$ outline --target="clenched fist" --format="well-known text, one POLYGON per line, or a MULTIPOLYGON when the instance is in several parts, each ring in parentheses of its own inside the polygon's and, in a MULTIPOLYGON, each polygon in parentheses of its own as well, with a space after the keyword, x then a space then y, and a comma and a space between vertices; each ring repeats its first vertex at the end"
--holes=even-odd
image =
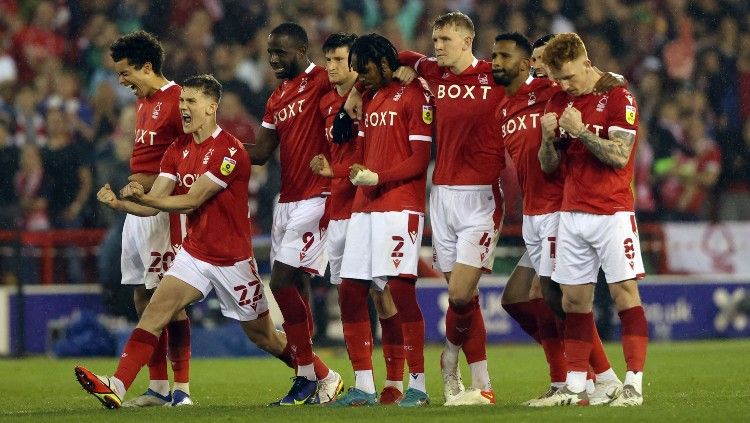
POLYGON ((556 129, 558 128, 558 117, 556 113, 552 112, 548 112, 541 117, 540 121, 542 130, 542 134, 544 139, 550 139, 554 138, 556 129))
POLYGON ((130 181, 120 192, 120 197, 124 199, 136 202, 142 198, 145 194, 144 187, 139 183, 134 181, 130 181))
POLYGON ((115 194, 112 190, 109 184, 105 184, 97 193, 97 200, 102 203, 110 207, 114 208, 118 200, 115 194))
POLYGON ((585 128, 584 124, 583 124, 580 111, 574 107, 570 106, 565 109, 560 117, 559 122, 559 126, 569 134, 574 137, 580 134, 585 128))
POLYGON ((326 158, 323 154, 319 154, 314 156, 310 163, 311 170, 316 174, 321 176, 328 177, 333 177, 333 173, 329 163, 326 158))

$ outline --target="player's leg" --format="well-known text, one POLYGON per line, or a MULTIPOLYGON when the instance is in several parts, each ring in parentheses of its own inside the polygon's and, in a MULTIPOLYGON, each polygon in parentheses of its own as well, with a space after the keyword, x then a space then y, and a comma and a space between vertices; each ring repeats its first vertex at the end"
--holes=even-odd
POLYGON ((446 346, 442 360, 443 369, 449 368, 450 363, 447 357, 455 351, 455 346, 460 346, 464 351, 472 373, 472 389, 468 390, 452 401, 446 401, 446 405, 486 405, 495 403, 494 392, 491 386, 486 357, 486 332, 483 325, 478 328, 473 328, 473 321, 482 320, 478 287, 480 276, 485 272, 491 272, 494 262, 494 253, 502 224, 504 209, 503 199, 501 191, 498 186, 465 190, 453 190, 453 225, 457 236, 456 245, 456 260, 450 272, 449 287, 449 305, 446 317, 446 346))
MULTIPOLYGON (((133 285, 133 301, 139 318, 145 309, 163 273, 166 269, 165 252, 170 248, 169 231, 163 230, 168 224, 168 216, 165 212, 155 216, 147 217, 127 216, 123 229, 121 264, 122 274, 122 284, 133 285)), ((148 364, 149 376, 149 386, 145 393, 123 403, 123 407, 138 407, 161 406, 173 400, 170 389, 167 366, 167 351, 169 335, 169 329, 165 328, 160 337, 159 342, 148 364)))
POLYGON ((383 389, 379 397, 380 405, 389 405, 398 403, 403 396, 403 382, 405 357, 403 343, 402 323, 388 286, 386 285, 385 289, 381 291, 375 288, 370 288, 370 296, 373 300, 378 314, 381 327, 381 337, 383 353, 386 367, 386 378, 383 389))
POLYGON ((174 314, 189 304, 202 298, 204 293, 186 282, 168 274, 162 281, 145 310, 137 326, 132 333, 126 344, 113 377, 96 376, 81 365, 75 369, 76 377, 85 390, 95 396, 106 408, 119 408, 123 397, 142 367, 147 364, 158 343, 158 336, 174 314))
POLYGON ((424 221, 424 216, 407 212, 386 212, 384 213, 372 213, 372 278, 375 284, 383 289, 388 285, 401 320, 406 362, 410 373, 408 389, 404 393, 404 397, 398 404, 402 407, 415 407, 429 404, 425 380, 424 365, 424 319, 416 297, 416 287, 417 271, 424 221))
MULTIPOLYGON (((431 189, 429 202, 432 233, 433 255, 433 268, 444 274, 446 283, 450 282, 451 274, 457 256, 457 243, 458 239, 454 224, 455 213, 452 206, 455 192, 444 186, 436 185, 431 189)), ((454 344, 446 337, 446 343, 441 356, 441 374, 443 379, 445 404, 450 402, 453 398, 465 391, 458 365, 459 345, 454 344)), ((452 313, 449 308, 446 313, 446 334, 448 331, 448 316, 452 313)))
POLYGON ((171 406, 193 405, 190 396, 190 388, 189 383, 191 351, 191 334, 190 321, 185 309, 176 313, 165 329, 164 333, 168 333, 168 347, 167 354, 170 361, 173 372, 173 378, 174 382, 171 406))
POLYGON ((599 266, 599 258, 586 239, 585 234, 581 232, 581 222, 574 217, 574 213, 562 212, 560 218, 556 244, 557 258, 552 278, 560 283, 563 295, 562 307, 566 314, 564 329, 564 341, 567 370, 566 385, 549 397, 541 399, 530 405, 539 407, 569 405, 589 405, 589 398, 586 389, 586 383, 595 327, 592 310, 594 286, 599 266))
POLYGON ((641 405, 643 401, 643 389, 642 380, 648 344, 648 326, 642 305, 636 280, 643 278, 645 273, 642 261, 637 228, 634 214, 630 212, 621 212, 611 216, 606 216, 610 229, 610 238, 605 240, 601 253, 602 257, 602 267, 608 282, 613 281, 609 286, 612 297, 618 311, 622 326, 622 343, 627 369, 622 394, 611 403, 612 406, 632 406, 641 405))

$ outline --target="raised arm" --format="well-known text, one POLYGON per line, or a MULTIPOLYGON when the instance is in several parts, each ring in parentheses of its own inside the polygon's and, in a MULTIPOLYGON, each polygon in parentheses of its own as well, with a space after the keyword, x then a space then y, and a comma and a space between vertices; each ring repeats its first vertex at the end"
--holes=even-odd
MULTIPOLYGON (((116 210, 130 214, 143 217, 148 216, 153 216, 159 213, 158 209, 141 205, 131 201, 123 199, 118 199, 116 195, 112 190, 109 184, 105 184, 97 194, 97 199, 104 204, 116 210)), ((156 178, 149 192, 150 195, 161 197, 167 196, 171 194, 175 186, 175 182, 167 177, 162 176, 156 178)))

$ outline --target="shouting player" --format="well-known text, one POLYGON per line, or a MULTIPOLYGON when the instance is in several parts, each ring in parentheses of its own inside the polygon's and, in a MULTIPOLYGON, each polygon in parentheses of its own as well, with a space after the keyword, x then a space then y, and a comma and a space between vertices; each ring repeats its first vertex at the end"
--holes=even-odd
MULTIPOLYGON (((326 137, 329 142, 329 150, 330 163, 324 153, 314 156, 310 164, 312 170, 317 174, 331 178, 331 193, 327 204, 330 219, 327 232, 326 246, 330 264, 331 284, 341 285, 340 273, 348 225, 356 188, 349 180, 349 167, 361 159, 361 149, 356 149, 360 144, 355 142, 332 139, 333 123, 358 77, 358 73, 349 67, 349 51, 357 37, 353 34, 343 33, 334 33, 327 38, 323 45, 329 81, 335 87, 322 97, 319 109, 326 121, 326 137)), ((404 359, 403 338, 400 319, 388 287, 383 290, 371 289, 370 294, 373 300, 380 319, 382 334, 382 345, 387 374, 384 387, 378 399, 381 405, 389 405, 397 403, 403 396, 403 377, 404 359)), ((369 323, 343 321, 344 331, 361 330, 370 330, 369 323)))
POLYGON ((288 394, 279 401, 278 405, 289 405, 330 402, 342 391, 343 383, 339 374, 331 370, 313 353, 311 335, 313 323, 309 303, 309 274, 323 275, 327 264, 325 249, 325 235, 328 221, 324 214, 328 183, 327 178, 310 174, 309 163, 311 155, 323 154, 327 149, 324 128, 324 120, 318 110, 320 99, 331 89, 325 69, 312 63, 307 57, 308 39, 305 30, 296 23, 283 23, 272 30, 268 38, 269 64, 281 83, 268 99, 262 124, 255 144, 247 147, 253 164, 265 164, 276 148, 280 148, 281 189, 279 202, 275 208, 272 227, 271 274, 270 287, 283 316, 288 345, 296 361, 296 376, 288 394))
MULTIPOLYGON (((161 72, 164 55, 162 44, 152 35, 142 30, 122 36, 111 45, 110 50, 120 84, 132 89, 136 97, 136 115, 135 144, 130 162, 131 172, 129 180, 140 183, 148 193, 158 175, 160 162, 165 151, 176 138, 183 134, 179 108, 180 86, 166 79, 161 72)), ((121 265, 123 285, 134 285, 134 302, 137 313, 141 316, 162 276, 172 263, 183 238, 180 228, 179 216, 161 212, 153 216, 140 216, 127 214, 123 228, 121 265)), ((190 325, 185 310, 180 310, 161 334, 153 355, 148 363, 149 373, 149 388, 144 394, 122 404, 127 407, 161 406, 168 403, 177 406, 192 404, 189 393, 190 325), (174 375, 174 391, 170 392, 166 361, 168 349, 174 375)))
POLYGON ((276 330, 268 312, 268 305, 252 252, 248 214, 248 186, 251 169, 243 144, 216 125, 216 112, 221 95, 221 84, 211 75, 199 75, 185 79, 179 101, 183 129, 187 135, 180 138, 167 149, 161 163, 161 172, 148 193, 138 181, 132 181, 122 190, 120 200, 107 185, 98 192, 98 199, 111 207, 139 215, 154 215, 161 211, 187 214, 187 234, 173 264, 166 273, 126 344, 113 377, 98 376, 81 366, 75 368, 76 377, 84 389, 93 395, 107 408, 119 408, 123 397, 139 371, 149 360, 158 344, 160 334, 173 315, 192 303, 203 299, 215 289, 224 315, 239 321, 248 338, 261 348, 288 363, 291 359, 285 352, 285 336, 276 330))
POLYGON ((648 341, 648 328, 636 281, 645 275, 641 256, 631 187, 638 122, 637 103, 629 91, 619 86, 599 95, 592 92, 600 76, 591 65, 583 42, 576 33, 556 35, 547 45, 542 56, 552 79, 559 83, 563 90, 551 98, 540 121, 542 129, 542 143, 538 154, 542 169, 550 175, 560 167, 565 179, 556 247, 557 259, 552 278, 562 286, 563 308, 566 314, 564 340, 568 371, 565 386, 553 395, 538 402, 538 406, 573 405, 587 405, 589 400, 585 387, 595 325, 592 312, 593 294, 599 266, 603 270, 622 323, 622 342, 627 370, 621 394, 611 402, 610 406, 637 406, 643 403, 642 377, 648 341))
POLYGON ((432 137, 433 106, 430 92, 416 80, 404 87, 392 79, 393 71, 399 67, 397 53, 391 42, 376 33, 358 37, 351 49, 348 65, 357 71, 365 89, 358 142, 362 143, 362 161, 351 166, 349 177, 352 184, 358 186, 347 231, 341 271, 342 279, 340 288, 342 321, 346 324, 344 334, 350 359, 355 372, 355 385, 334 404, 340 406, 374 405, 376 398, 372 362, 372 335, 369 327, 366 303, 371 284, 381 291, 388 285, 402 322, 405 357, 410 370, 409 387, 398 404, 402 407, 417 407, 429 404, 424 375, 424 322, 416 296, 417 267, 424 223, 426 172, 429 162, 432 137))
MULTIPOLYGON (((533 47, 523 35, 516 33, 505 33, 497 36, 493 48, 493 77, 497 83, 506 87, 506 96, 498 106, 497 117, 505 147, 514 163, 523 196, 523 235, 527 250, 512 273, 503 292, 502 305, 527 333, 542 345, 549 365, 551 382, 550 388, 539 397, 524 403, 532 406, 540 399, 551 395, 564 385, 567 371, 565 360, 562 333, 559 333, 556 317, 548 303, 556 310, 559 317, 563 318, 560 287, 550 279, 554 268, 555 244, 563 192, 563 178, 559 171, 549 175, 542 171, 538 157, 541 135, 540 119, 548 99, 562 89, 546 77, 531 78, 531 62, 551 37, 543 37, 533 47)), ((598 335, 593 333, 594 346, 590 360, 597 381, 587 380, 587 387, 590 391, 590 404, 595 405, 606 404, 619 394, 622 385, 610 365, 598 335)), ((622 85, 621 81, 608 74, 597 82, 596 91, 608 91, 615 85, 622 85)))

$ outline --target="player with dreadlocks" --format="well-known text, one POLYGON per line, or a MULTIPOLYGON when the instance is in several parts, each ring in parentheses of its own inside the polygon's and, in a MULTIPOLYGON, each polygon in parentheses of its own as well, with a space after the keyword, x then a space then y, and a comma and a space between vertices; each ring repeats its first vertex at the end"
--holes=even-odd
MULTIPOLYGON (((428 89, 418 80, 404 86, 392 79, 393 71, 399 67, 397 52, 389 40, 377 34, 360 36, 350 48, 349 65, 358 72, 360 80, 366 89, 363 98, 363 111, 357 142, 361 144, 362 160, 351 166, 349 178, 357 188, 346 238, 341 271, 342 281, 339 292, 345 340, 355 374, 355 385, 334 404, 338 406, 372 405, 376 403, 372 361, 372 333, 367 323, 368 317, 366 303, 370 286, 382 290, 388 285, 402 323, 405 357, 410 370, 409 386, 398 406, 415 407, 429 404, 424 373, 424 322, 416 296, 417 266, 424 224, 426 177, 432 139, 433 99, 428 89)), ((340 135, 334 126, 334 140, 340 135)))

